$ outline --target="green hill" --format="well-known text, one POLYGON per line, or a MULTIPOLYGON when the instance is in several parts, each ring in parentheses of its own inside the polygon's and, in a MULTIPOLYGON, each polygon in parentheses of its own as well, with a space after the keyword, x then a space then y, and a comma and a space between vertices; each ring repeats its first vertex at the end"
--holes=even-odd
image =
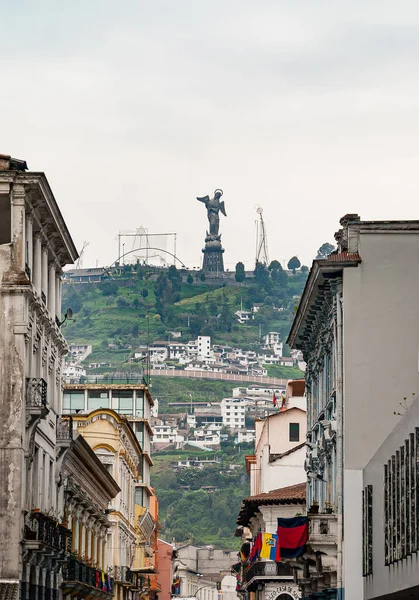
POLYGON ((191 276, 172 267, 165 269, 150 269, 136 265, 111 274, 100 283, 78 284, 66 282, 63 288, 63 308, 72 307, 76 322, 63 325, 63 332, 69 343, 84 343, 93 345, 93 353, 89 358, 89 362, 108 362, 115 368, 134 368, 127 361, 137 345, 171 339, 170 331, 181 331, 181 340, 187 341, 199 335, 211 335, 213 343, 227 344, 246 349, 258 349, 261 334, 274 330, 280 332, 284 340, 287 336, 293 315, 295 297, 301 294, 306 278, 305 272, 290 276, 282 272, 280 278, 275 271, 263 270, 263 276, 243 283, 240 287, 215 287, 201 282, 187 283, 191 276), (249 310, 256 301, 262 305, 254 319, 245 325, 238 324, 234 313, 242 307, 249 310))
POLYGON ((220 451, 211 453, 193 450, 181 451, 171 450, 154 455, 155 466, 152 473, 152 485, 158 492, 161 529, 161 535, 168 540, 175 538, 177 542, 189 541, 198 545, 214 544, 218 548, 238 549, 238 540, 233 536, 242 500, 250 494, 249 482, 244 465, 244 456, 254 451, 250 444, 235 446, 231 440, 222 444, 220 451), (190 468, 175 473, 173 468, 179 460, 190 458, 209 458, 221 460, 219 465, 206 466, 202 469, 190 468))
MULTIPOLYGON (((63 308, 72 307, 76 321, 63 325, 63 333, 70 343, 92 344, 93 351, 86 361, 109 364, 95 372, 138 371, 139 365, 128 361, 138 345, 170 339, 172 331, 181 332, 180 340, 185 342, 199 335, 211 335, 212 342, 257 350, 260 346, 260 336, 269 331, 278 331, 285 340, 293 317, 296 302, 304 287, 306 273, 287 274, 278 268, 269 270, 261 266, 256 270, 254 279, 246 280, 239 286, 214 286, 207 283, 175 268, 156 269, 136 265, 111 274, 100 283, 83 284, 65 283, 63 290, 63 308), (234 313, 240 309, 251 309, 256 302, 261 306, 249 324, 239 324, 234 313)), ((160 506, 161 533, 167 540, 188 541, 201 545, 214 544, 218 547, 237 548, 233 534, 242 499, 249 495, 249 485, 244 466, 244 456, 254 450, 250 445, 235 446, 231 438, 222 444, 219 452, 210 453, 220 459, 221 465, 206 466, 203 470, 192 468, 175 474, 173 467, 180 458, 203 456, 203 452, 192 449, 185 451, 171 450, 154 454, 155 467, 152 472, 152 483, 158 495, 160 506)), ((183 410, 169 405, 174 402, 214 402, 231 394, 232 382, 203 379, 152 377, 152 393, 159 401, 159 412, 179 412, 183 410)), ((291 378, 303 376, 297 368, 268 366, 268 374, 275 377, 291 378)))

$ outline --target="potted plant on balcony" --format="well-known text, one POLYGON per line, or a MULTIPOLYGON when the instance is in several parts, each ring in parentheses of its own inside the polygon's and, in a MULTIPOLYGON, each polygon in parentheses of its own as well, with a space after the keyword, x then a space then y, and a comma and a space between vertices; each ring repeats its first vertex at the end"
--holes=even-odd
POLYGON ((325 502, 325 510, 326 514, 332 514, 334 510, 334 507, 332 503, 330 502, 325 502))
POLYGON ((311 505, 308 512, 310 514, 318 514, 319 512, 319 505, 318 501, 314 500, 311 505))

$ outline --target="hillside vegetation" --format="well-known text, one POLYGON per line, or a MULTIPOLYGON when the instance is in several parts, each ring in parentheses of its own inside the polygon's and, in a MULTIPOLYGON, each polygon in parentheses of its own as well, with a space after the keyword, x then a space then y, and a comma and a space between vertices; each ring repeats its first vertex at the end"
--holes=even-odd
POLYGON ((162 536, 169 541, 185 542, 189 541, 198 545, 214 544, 217 548, 238 549, 238 540, 234 536, 236 521, 243 498, 250 494, 249 483, 244 464, 244 456, 254 451, 250 444, 235 446, 232 441, 221 443, 221 451, 210 453, 198 452, 194 449, 182 451, 171 450, 159 453, 154 456, 155 465, 152 475, 152 485, 158 492, 162 536), (201 470, 197 468, 187 468, 175 474, 173 468, 178 461, 188 458, 218 458, 221 462, 217 465, 206 466, 201 470), (212 487, 211 492, 201 488, 212 487))
MULTIPOLYGON (((63 326, 63 332, 69 343, 91 344, 94 349, 86 363, 107 363, 93 372, 138 371, 141 365, 129 361, 138 345, 173 339, 172 332, 179 332, 181 341, 188 341, 200 335, 210 335, 213 343, 229 345, 247 350, 259 350, 261 335, 276 330, 286 340, 295 308, 307 277, 306 272, 285 273, 274 260, 270 269, 259 265, 253 278, 232 286, 225 285, 217 287, 208 284, 201 273, 194 279, 191 274, 174 268, 160 269, 135 265, 111 274, 100 283, 83 284, 65 283, 63 290, 63 308, 71 307, 76 320, 63 326), (251 309, 256 302, 260 308, 248 324, 239 324, 234 312, 241 309, 251 309)), ((189 541, 199 545, 213 544, 221 548, 237 548, 238 542, 233 536, 242 499, 249 495, 249 484, 244 465, 244 456, 254 450, 251 446, 235 446, 231 435, 218 452, 203 452, 193 448, 183 451, 173 449, 153 454, 155 466, 152 472, 152 483, 160 503, 161 536, 168 540, 189 541), (178 459, 204 455, 219 457, 221 463, 200 469, 192 468, 176 473, 173 469, 178 459)), ((159 400, 159 414, 186 412, 187 407, 173 407, 171 403, 215 402, 231 395, 233 384, 227 381, 203 379, 152 377, 152 395, 159 400)), ((276 366, 268 366, 268 375, 283 378, 295 378, 304 376, 298 368, 276 366)))
POLYGON ((93 345, 93 353, 89 358, 89 362, 109 362, 114 367, 127 369, 132 368, 127 361, 136 346, 150 342, 171 339, 169 331, 181 332, 181 340, 187 341, 199 335, 211 335, 212 342, 250 349, 258 348, 261 334, 274 330, 279 332, 284 340, 289 331, 296 299, 301 294, 307 274, 298 272, 294 275, 261 266, 253 279, 244 281, 240 287, 212 287, 174 268, 160 269, 136 265, 125 267, 121 273, 115 272, 99 283, 79 284, 66 282, 63 288, 63 308, 71 307, 77 321, 65 325, 64 335, 70 343, 84 343, 93 345), (250 309, 254 303, 260 303, 261 307, 254 319, 245 325, 239 324, 234 313, 241 308, 250 309))

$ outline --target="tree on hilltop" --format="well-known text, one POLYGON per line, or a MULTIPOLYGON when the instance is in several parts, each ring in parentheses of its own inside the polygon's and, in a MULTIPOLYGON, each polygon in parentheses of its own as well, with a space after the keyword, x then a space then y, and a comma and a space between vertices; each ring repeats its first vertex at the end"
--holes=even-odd
POLYGON ((322 244, 318 250, 317 254, 316 259, 325 259, 335 250, 335 246, 327 242, 322 244))
POLYGON ((235 280, 240 283, 244 281, 246 276, 244 264, 242 262, 238 262, 236 265, 235 270, 235 280))
POLYGON ((282 270, 282 267, 279 261, 277 260, 272 260, 268 268, 269 268, 270 271, 275 270, 282 270))
POLYGON ((269 272, 267 269, 266 265, 260 262, 257 262, 255 267, 254 274, 255 280, 258 284, 263 285, 264 285, 268 282, 269 278, 269 272))
POLYGON ((300 269, 301 264, 297 256, 294 256, 289 260, 288 265, 288 269, 292 271, 295 276, 295 272, 299 267, 300 269))

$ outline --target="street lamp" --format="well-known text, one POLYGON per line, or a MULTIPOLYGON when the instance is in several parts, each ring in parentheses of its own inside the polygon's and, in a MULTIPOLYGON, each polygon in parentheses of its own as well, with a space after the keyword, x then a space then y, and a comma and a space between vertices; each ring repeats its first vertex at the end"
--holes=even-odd
POLYGON ((216 586, 215 588, 209 585, 205 585, 200 587, 195 591, 195 598, 198 598, 198 592, 202 591, 201 590, 206 588, 211 590, 214 591, 214 590, 216 591, 217 590, 216 586))

